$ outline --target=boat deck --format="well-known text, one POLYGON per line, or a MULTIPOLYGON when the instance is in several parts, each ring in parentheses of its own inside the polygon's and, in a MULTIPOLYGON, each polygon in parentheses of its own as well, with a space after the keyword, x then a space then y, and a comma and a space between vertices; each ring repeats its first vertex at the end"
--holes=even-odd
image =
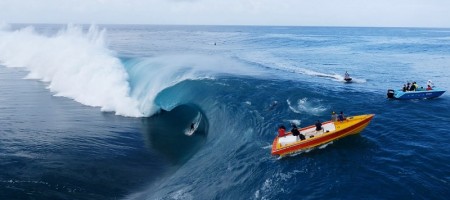
MULTIPOLYGON (((336 130, 336 128, 334 122, 327 122, 323 124, 322 125, 322 130, 320 131, 316 131, 316 127, 315 126, 311 126, 304 128, 300 130, 300 134, 303 134, 306 138, 306 140, 310 139, 323 134, 329 132, 336 130)), ((283 137, 280 137, 278 143, 282 146, 284 146, 292 144, 300 140, 299 136, 294 136, 290 134, 283 137)))

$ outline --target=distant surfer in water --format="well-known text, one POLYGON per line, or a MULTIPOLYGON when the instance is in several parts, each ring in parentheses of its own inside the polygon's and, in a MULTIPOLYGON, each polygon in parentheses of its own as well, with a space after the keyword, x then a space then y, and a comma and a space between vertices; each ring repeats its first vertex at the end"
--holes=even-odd
POLYGON ((272 110, 276 105, 277 107, 278 102, 277 101, 273 101, 270 105, 268 110, 272 110))

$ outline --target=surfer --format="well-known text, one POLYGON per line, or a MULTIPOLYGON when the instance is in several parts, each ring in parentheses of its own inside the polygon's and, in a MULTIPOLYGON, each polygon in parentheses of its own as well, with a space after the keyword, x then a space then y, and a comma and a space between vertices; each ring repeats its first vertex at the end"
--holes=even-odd
POLYGON ((278 102, 277 101, 273 101, 269 106, 268 110, 271 110, 277 106, 278 102))
POLYGON ((195 128, 195 124, 196 123, 192 122, 190 128, 190 129, 192 132, 195 128))

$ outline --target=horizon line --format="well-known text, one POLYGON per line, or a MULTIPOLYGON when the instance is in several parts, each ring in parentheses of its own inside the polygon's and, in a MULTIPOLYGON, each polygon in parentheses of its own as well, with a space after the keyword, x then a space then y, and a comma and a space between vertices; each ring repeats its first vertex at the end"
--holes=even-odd
POLYGON ((140 23, 50 23, 46 22, 32 23, 25 23, 21 22, 17 23, 6 23, 4 24, 17 25, 71 25, 69 24, 76 25, 93 25, 108 26, 112 25, 125 26, 129 25, 142 26, 228 26, 257 27, 312 27, 323 28, 327 27, 338 28, 411 28, 424 29, 428 28, 433 29, 450 29, 450 27, 435 27, 429 26, 431 27, 421 26, 368 26, 346 25, 272 25, 242 24, 234 24, 236 25, 230 24, 162 24, 140 23))

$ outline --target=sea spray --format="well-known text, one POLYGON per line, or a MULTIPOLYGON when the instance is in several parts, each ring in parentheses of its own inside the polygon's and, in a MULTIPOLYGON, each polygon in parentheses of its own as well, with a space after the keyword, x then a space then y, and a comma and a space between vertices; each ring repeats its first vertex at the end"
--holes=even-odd
POLYGON ((107 48, 104 40, 105 30, 100 30, 95 26, 90 26, 86 33, 81 26, 69 25, 65 28, 53 35, 47 36, 38 33, 31 27, 27 27, 13 31, 0 31, 0 62, 7 67, 18 67, 23 68, 29 72, 26 78, 34 79, 38 79, 48 83, 48 89, 56 94, 56 96, 62 96, 70 98, 85 105, 100 107, 102 111, 112 111, 119 115, 136 117, 143 116, 141 111, 138 110, 137 101, 129 97, 130 88, 128 82, 128 76, 119 59, 107 48))

